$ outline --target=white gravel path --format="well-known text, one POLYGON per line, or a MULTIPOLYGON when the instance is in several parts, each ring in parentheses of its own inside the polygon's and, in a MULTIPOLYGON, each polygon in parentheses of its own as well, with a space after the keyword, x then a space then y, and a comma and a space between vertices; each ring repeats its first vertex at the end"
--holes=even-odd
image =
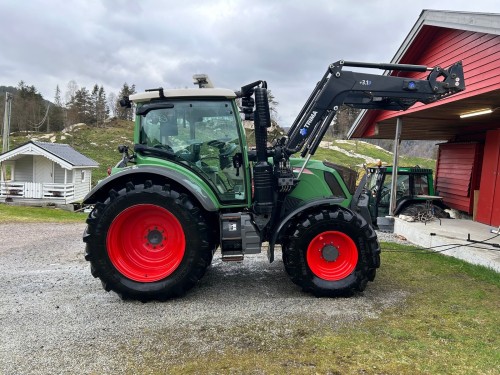
POLYGON ((368 317, 377 317, 383 309, 404 302, 406 293, 374 281, 361 296, 346 299, 317 298, 304 293, 289 280, 284 270, 279 251, 273 264, 268 263, 265 253, 247 257, 242 264, 223 264, 217 254, 211 267, 201 283, 183 298, 165 302, 140 303, 120 300, 115 293, 107 293, 102 289, 99 281, 91 276, 88 263, 83 258, 84 245, 81 240, 84 224, 3 224, 0 228, 0 283, 2 290, 0 297, 0 374, 42 374, 133 373, 136 366, 144 365, 145 359, 161 352, 163 359, 174 363, 194 352, 200 353, 212 351, 236 350, 240 347, 256 344, 259 334, 275 338, 275 345, 279 346, 281 338, 294 334, 296 324, 310 324, 311 330, 326 325, 333 328, 358 321, 368 317), (256 337, 242 334, 246 328, 254 330, 256 337))

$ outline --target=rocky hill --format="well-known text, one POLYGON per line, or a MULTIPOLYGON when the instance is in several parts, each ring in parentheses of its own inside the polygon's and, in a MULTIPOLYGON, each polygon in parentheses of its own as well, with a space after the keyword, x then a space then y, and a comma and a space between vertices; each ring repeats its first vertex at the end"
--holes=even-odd
MULTIPOLYGON (((117 150, 118 145, 133 146, 133 121, 113 120, 98 128, 89 126, 85 124, 76 124, 61 131, 47 134, 41 133, 18 133, 12 135, 10 141, 11 149, 17 146, 32 140, 63 143, 70 145, 83 154, 97 161, 101 165, 93 174, 93 184, 107 175, 107 168, 115 165, 121 157, 117 150)), ((331 140, 322 142, 314 157, 319 160, 326 160, 360 170, 364 164, 372 164, 379 159, 386 164, 392 164, 392 153, 387 151, 380 147, 361 141, 331 140)), ((400 161, 401 165, 411 166, 418 165, 429 168, 435 169, 435 160, 421 158, 401 156, 400 161)), ((250 147, 253 145, 253 129, 246 129, 250 147)), ((282 130, 278 129, 269 135, 269 141, 278 135, 282 130)))

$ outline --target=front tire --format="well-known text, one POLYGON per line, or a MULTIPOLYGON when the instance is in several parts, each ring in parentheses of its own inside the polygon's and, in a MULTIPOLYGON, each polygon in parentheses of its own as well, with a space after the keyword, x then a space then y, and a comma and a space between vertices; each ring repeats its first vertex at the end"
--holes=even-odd
POLYGON ((111 190, 108 199, 103 203, 96 204, 88 219, 84 237, 86 244, 86 260, 90 261, 92 275, 101 279, 104 289, 108 291, 113 290, 125 299, 137 299, 143 301, 155 299, 163 300, 182 295, 201 279, 212 259, 212 254, 207 223, 199 208, 194 205, 188 196, 171 189, 169 185, 160 186, 147 182, 138 186, 131 183, 119 191, 111 190))
POLYGON ((287 232, 287 238, 282 245, 284 266, 292 281, 307 291, 319 296, 347 296, 364 290, 368 282, 374 280, 377 269, 380 265, 380 249, 376 234, 372 228, 360 215, 339 206, 332 208, 310 212, 297 220, 294 227, 287 232))

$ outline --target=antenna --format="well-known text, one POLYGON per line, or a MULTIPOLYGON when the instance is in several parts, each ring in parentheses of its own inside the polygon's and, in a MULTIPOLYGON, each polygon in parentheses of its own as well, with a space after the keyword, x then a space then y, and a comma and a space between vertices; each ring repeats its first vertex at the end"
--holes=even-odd
POLYGON ((207 74, 194 74, 193 77, 193 82, 194 84, 199 86, 199 88, 214 88, 214 86, 212 82, 207 74))

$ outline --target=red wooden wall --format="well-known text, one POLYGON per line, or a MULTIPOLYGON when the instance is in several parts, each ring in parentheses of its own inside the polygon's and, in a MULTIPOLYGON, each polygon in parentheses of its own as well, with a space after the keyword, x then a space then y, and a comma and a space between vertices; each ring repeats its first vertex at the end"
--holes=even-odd
MULTIPOLYGON (((500 36, 468 31, 425 26, 409 50, 399 63, 420 64, 430 66, 436 66, 447 67, 457 61, 463 60, 464 76, 466 84, 466 90, 449 98, 427 105, 426 108, 442 105, 448 102, 455 101, 480 94, 500 88, 500 36)), ((395 117, 401 114, 386 111, 379 114, 376 121, 380 121, 386 118, 395 117)), ((426 79, 428 72, 410 72, 406 75, 415 78, 426 79)), ((425 104, 417 103, 404 114, 419 111, 425 104)))
POLYGON ((438 195, 442 196, 445 204, 452 208, 472 214, 474 201, 474 190, 478 190, 480 181, 483 150, 483 145, 479 143, 448 143, 439 145, 439 151, 436 172, 436 190, 438 195))
POLYGON ((481 185, 481 189, 479 197, 476 220, 483 223, 495 226, 500 226, 500 129, 487 131, 486 141, 484 151, 484 159, 482 167, 481 185))
MULTIPOLYGON (((410 47, 398 63, 420 64, 430 66, 438 65, 444 68, 460 60, 463 62, 466 90, 450 97, 424 106, 430 108, 495 90, 500 89, 500 35, 487 34, 469 31, 436 27, 427 25, 422 28, 410 47)), ((376 123, 389 118, 400 116, 400 112, 384 111, 369 111, 364 117, 358 127, 362 133, 355 132, 356 136, 363 138, 373 136, 376 128, 376 123)), ((428 72, 395 72, 394 74, 415 78, 426 79, 428 72)), ((416 112, 422 109, 423 104, 417 103, 405 112, 405 114, 416 112)))

